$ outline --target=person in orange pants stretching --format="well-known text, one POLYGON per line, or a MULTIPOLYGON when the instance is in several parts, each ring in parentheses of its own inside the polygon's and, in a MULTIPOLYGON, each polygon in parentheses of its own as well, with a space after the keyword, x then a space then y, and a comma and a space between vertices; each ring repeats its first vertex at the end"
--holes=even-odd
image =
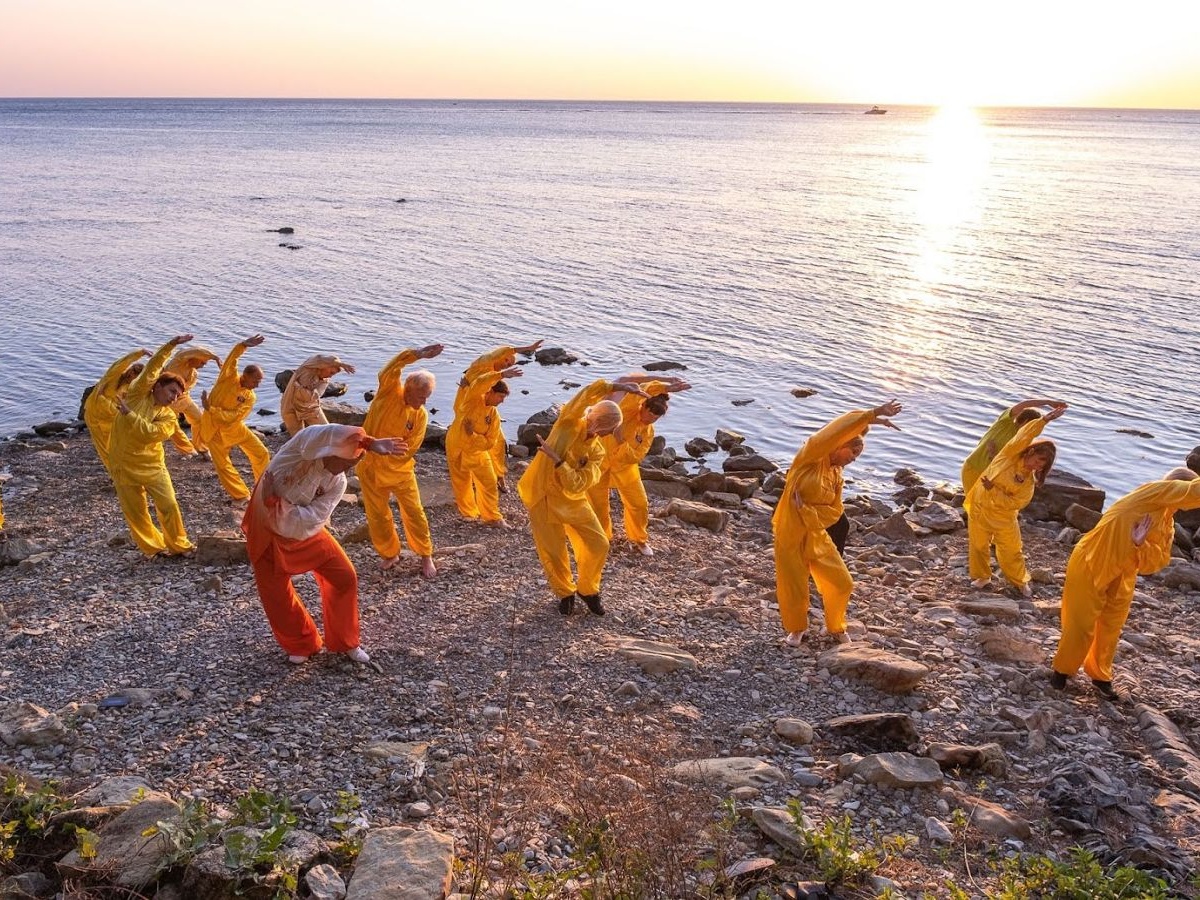
POLYGON ((826 529, 842 516, 843 467, 856 460, 864 448, 863 436, 872 423, 897 428, 889 419, 902 411, 901 403, 894 400, 872 409, 852 411, 841 416, 810 437, 799 450, 792 463, 773 520, 777 596, 788 645, 800 646, 808 626, 810 575, 823 599, 826 630, 840 642, 846 643, 846 612, 853 587, 853 578, 826 529))
POLYGON ((641 388, 649 395, 649 399, 623 392, 614 393, 611 397, 622 409, 622 424, 611 434, 600 439, 605 452, 599 483, 589 491, 589 500, 610 543, 613 535, 610 494, 615 487, 621 500, 626 537, 642 555, 653 556, 648 533, 649 504, 638 466, 648 453, 655 436, 654 425, 668 410, 669 393, 686 390, 691 386, 675 377, 642 383, 641 388))
POLYGON ((610 544, 588 499, 588 491, 599 482, 604 451, 598 438, 611 433, 621 424, 621 407, 604 397, 618 389, 646 397, 636 382, 623 379, 616 383, 600 380, 579 391, 563 408, 546 441, 539 438, 540 448, 516 487, 529 515, 535 546, 552 591, 559 599, 559 612, 567 616, 573 611, 577 594, 595 615, 605 615, 600 595, 601 577, 610 544), (578 567, 578 581, 573 577, 567 547, 569 540, 578 567))
POLYGON ((1138 575, 1156 573, 1170 562, 1175 533, 1173 516, 1177 510, 1200 508, 1200 475, 1186 468, 1169 471, 1163 480, 1146 483, 1113 503, 1094 527, 1077 542, 1068 563, 1062 598, 1060 642, 1052 664, 1051 685, 1061 690, 1081 665, 1098 692, 1111 699, 1120 698, 1112 685, 1114 659, 1117 645, 1131 606, 1138 575))
POLYGON ((422 559, 421 574, 426 578, 436 577, 431 536, 416 477, 414 456, 424 441, 428 420, 425 404, 433 392, 436 382, 432 373, 425 371, 411 373, 401 382, 403 368, 416 360, 434 358, 443 351, 442 344, 433 344, 418 350, 405 350, 393 358, 379 373, 377 392, 371 402, 363 427, 373 437, 394 438, 404 442, 407 448, 400 456, 371 456, 364 459, 358 469, 362 502, 372 543, 382 560, 381 568, 392 569, 398 561, 401 545, 390 506, 390 497, 395 496, 399 506, 406 538, 411 550, 422 559))
POLYGON ((235 447, 240 448, 250 461, 254 480, 260 478, 270 461, 270 454, 262 440, 244 424, 257 402, 255 390, 263 380, 263 370, 257 365, 249 365, 239 374, 238 362, 247 349, 261 345, 265 339, 259 333, 235 345, 226 358, 211 392, 202 392, 203 413, 198 433, 210 453, 215 472, 222 486, 233 501, 240 505, 249 499, 250 491, 230 459, 230 452, 235 447))
POLYGON ((357 574, 345 551, 327 530, 328 520, 344 493, 347 484, 346 473, 366 452, 393 455, 404 453, 404 442, 371 438, 362 428, 338 425, 312 425, 303 429, 282 447, 255 488, 242 525, 260 599, 277 642, 288 655, 289 663, 300 664, 322 649, 322 638, 291 582, 292 576, 312 571, 320 589, 325 629, 325 646, 358 662, 369 662, 369 655, 360 647, 357 574))
POLYGON ((195 549, 187 534, 163 452, 163 443, 178 431, 177 413, 170 407, 186 389, 180 375, 163 371, 167 358, 175 347, 191 339, 191 335, 179 335, 161 347, 150 359, 118 403, 118 414, 114 422, 109 444, 110 471, 122 511, 136 545, 148 557, 164 554, 173 556, 190 555, 195 549), (162 529, 152 522, 147 498, 153 501, 162 529))

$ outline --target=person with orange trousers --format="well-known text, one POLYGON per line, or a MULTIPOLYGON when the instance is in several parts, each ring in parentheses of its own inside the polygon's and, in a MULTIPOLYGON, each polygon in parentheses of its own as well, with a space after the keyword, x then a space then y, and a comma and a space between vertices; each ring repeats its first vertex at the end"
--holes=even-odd
MULTIPOLYGON (((459 382, 453 408, 456 416, 469 388, 483 374, 494 373, 499 377, 499 373, 512 370, 517 364, 517 354, 526 355, 532 354, 541 347, 543 340, 538 340, 532 344, 519 347, 505 345, 494 349, 482 355, 468 366, 459 382)), ((500 493, 506 492, 507 458, 507 443, 501 427, 497 426, 491 451, 493 470, 497 480, 497 488, 500 493)), ((455 463, 451 463, 451 478, 453 486, 456 476, 455 463)), ((468 484, 461 470, 458 474, 458 484, 468 484)), ((464 513, 468 518, 478 517, 478 513, 471 515, 464 513)), ((467 507, 472 507, 468 497, 467 507)), ((455 488, 456 498, 459 492, 455 488)))
POLYGON ((615 488, 621 500, 626 537, 643 556, 654 556, 648 534, 649 504, 645 488, 642 482, 639 465, 648 453, 655 436, 654 424, 667 412, 669 394, 689 389, 690 385, 677 378, 666 378, 641 384, 649 399, 621 391, 610 396, 622 409, 622 423, 612 434, 599 438, 605 453, 599 482, 589 492, 589 500, 610 543, 613 536, 610 493, 615 488))
POLYGON ((177 414, 171 406, 185 391, 184 382, 178 374, 163 371, 168 357, 177 346, 191 340, 191 335, 179 335, 154 353, 118 403, 118 414, 114 422, 109 444, 110 471, 121 508, 135 543, 146 556, 167 555, 190 555, 194 550, 185 528, 163 452, 163 444, 178 431, 177 414), (154 502, 161 529, 151 520, 148 499, 154 502))
POLYGON ((1047 424, 1061 416, 1067 408, 1064 404, 1049 409, 1045 414, 1022 425, 1015 436, 1002 447, 966 495, 964 507, 968 517, 968 571, 974 588, 984 588, 992 581, 991 554, 993 544, 998 564, 1005 578, 1025 596, 1033 596, 1025 560, 1018 514, 1032 499, 1036 488, 1045 482, 1056 458, 1056 445, 1048 440, 1036 440, 1047 424))
POLYGON ((177 375, 182 379, 185 386, 184 392, 175 402, 172 407, 177 414, 182 414, 191 428, 191 439, 179 426, 171 439, 176 448, 184 455, 189 456, 205 453, 206 449, 204 442, 200 435, 202 411, 191 396, 191 391, 198 382, 198 370, 203 367, 210 361, 222 362, 216 354, 204 347, 197 346, 179 349, 166 366, 166 371, 177 375))
POLYGON ((645 398, 645 392, 630 378, 614 382, 599 380, 581 390, 563 407, 547 439, 539 439, 540 447, 516 488, 528 512, 535 546, 552 591, 559 599, 559 612, 565 616, 573 612, 577 595, 594 615, 605 615, 600 593, 602 572, 610 544, 589 501, 588 492, 599 482, 604 454, 599 438, 613 432, 621 423, 621 407, 605 398, 615 390, 623 390, 645 398), (567 548, 568 542, 574 553, 579 577, 573 577, 567 548))
POLYGON ((262 475, 270 461, 269 451, 259 436, 245 424, 257 401, 256 390, 265 374, 259 366, 251 364, 239 373, 238 362, 247 349, 261 345, 265 339, 259 333, 235 345, 227 356, 211 391, 202 392, 203 413, 198 433, 208 450, 218 479, 225 491, 235 503, 240 504, 248 500, 251 493, 231 459, 231 449, 239 447, 249 460, 255 482, 262 475))
POLYGON ((143 348, 126 354, 111 366, 89 394, 84 403, 84 420, 94 447, 101 462, 110 473, 109 446, 113 424, 118 414, 118 401, 124 395, 129 384, 140 374, 144 367, 138 360, 144 356, 150 356, 150 352, 143 348))
POLYGON ((1132 603, 1138 575, 1150 575, 1169 565, 1175 534, 1174 513, 1200 508, 1200 475, 1183 467, 1168 472, 1164 479, 1145 483, 1112 504, 1095 526, 1080 539, 1073 550, 1067 566, 1062 598, 1060 641, 1052 664, 1051 685, 1061 690, 1081 666, 1099 693, 1110 699, 1120 699, 1112 684, 1116 649, 1132 603))
POLYGON ((421 571, 424 578, 436 577, 431 535, 416 479, 414 454, 421 448, 427 430, 428 414, 425 406, 436 385, 433 374, 424 370, 412 373, 401 382, 404 367, 418 360, 435 358, 443 351, 443 345, 435 344, 417 350, 409 349, 398 354, 379 372, 377 392, 371 402, 363 427, 372 437, 402 440, 408 449, 398 456, 367 456, 358 467, 362 502, 372 543, 382 560, 381 567, 390 570, 398 562, 401 546, 390 506, 391 497, 396 498, 409 547, 422 560, 421 571))
POLYGON ((843 468, 858 458, 865 446, 863 437, 873 423, 896 429, 890 419, 902 411, 901 403, 893 400, 872 409, 849 411, 818 431, 803 444, 794 458, 772 520, 776 574, 776 592, 788 645, 800 646, 808 627, 809 579, 814 581, 823 601, 826 630, 840 642, 846 644, 846 613, 854 581, 827 528, 839 520, 843 512, 843 468))
POLYGON ((253 491, 242 525, 259 595, 274 636, 292 664, 301 664, 325 646, 332 652, 344 653, 355 662, 367 663, 370 657, 360 646, 357 574, 346 553, 325 527, 347 488, 346 472, 367 452, 393 456, 404 452, 404 442, 373 438, 359 427, 327 424, 306 426, 280 449, 253 491), (325 641, 292 585, 291 577, 312 571, 321 593, 325 641))

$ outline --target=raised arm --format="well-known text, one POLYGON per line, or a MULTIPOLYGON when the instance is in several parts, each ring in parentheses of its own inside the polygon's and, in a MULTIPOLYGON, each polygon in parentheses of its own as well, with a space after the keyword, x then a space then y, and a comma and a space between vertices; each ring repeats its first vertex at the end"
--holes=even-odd
POLYGON ((193 334, 183 334, 173 338, 157 350, 150 358, 144 368, 131 385, 129 391, 134 395, 147 392, 160 376, 172 352, 176 347, 193 339, 193 334))
POLYGON ((1009 409, 1009 416, 1014 420, 1023 412, 1029 409, 1045 408, 1049 409, 1058 408, 1066 409, 1068 405, 1064 401, 1049 399, 1028 399, 1018 402, 1009 409))
POLYGON ((862 436, 873 423, 895 428, 889 419, 900 412, 902 408, 898 401, 893 400, 872 409, 855 410, 842 415, 825 426, 810 437, 800 449, 793 462, 793 467, 809 464, 827 456, 856 437, 862 436))

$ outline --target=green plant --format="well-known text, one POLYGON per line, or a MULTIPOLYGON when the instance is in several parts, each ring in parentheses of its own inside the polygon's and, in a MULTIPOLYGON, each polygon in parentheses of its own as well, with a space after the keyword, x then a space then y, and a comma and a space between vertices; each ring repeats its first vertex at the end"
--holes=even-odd
POLYGON ((1075 847, 1066 860, 1060 861, 1044 856, 1029 855, 1007 860, 1001 870, 995 900, 1125 900, 1166 900, 1171 894, 1168 884, 1163 880, 1131 866, 1119 866, 1106 870, 1090 851, 1075 847))
POLYGON ((16 822, 18 837, 27 836, 37 838, 43 837, 50 832, 52 816, 71 807, 59 796, 54 782, 47 782, 31 790, 29 784, 14 774, 9 774, 5 780, 0 798, 0 823, 16 822))
POLYGON ((92 862, 96 859, 98 851, 98 834, 82 826, 74 826, 76 841, 76 849, 81 859, 88 862, 92 862))
POLYGON ((852 828, 852 820, 848 814, 838 819, 829 819, 818 829, 805 828, 802 805, 794 799, 789 802, 788 807, 804 846, 805 856, 815 863, 822 879, 830 884, 857 883, 876 871, 881 863, 880 856, 873 848, 857 848, 852 828))
POLYGON ((179 818, 160 822, 142 831, 143 838, 162 834, 169 848, 159 863, 160 874, 174 867, 187 864, 210 844, 223 827, 223 823, 212 816, 210 808, 205 800, 189 798, 181 802, 179 818))
POLYGON ((335 854, 345 863, 349 863, 356 859, 360 852, 366 832, 369 827, 369 821, 361 811, 362 801, 356 794, 345 791, 338 791, 333 815, 329 821, 329 825, 339 836, 339 840, 332 848, 335 854))

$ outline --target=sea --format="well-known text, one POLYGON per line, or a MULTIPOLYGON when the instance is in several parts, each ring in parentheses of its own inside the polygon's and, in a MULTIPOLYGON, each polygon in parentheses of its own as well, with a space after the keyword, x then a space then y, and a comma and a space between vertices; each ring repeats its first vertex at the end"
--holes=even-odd
POLYGON ((267 341, 245 357, 267 369, 255 422, 276 426, 279 395, 270 377, 317 352, 334 352, 357 367, 345 399, 361 403, 382 365, 402 348, 440 342, 446 351, 427 365, 438 377, 433 420, 449 424, 455 381, 476 355, 494 346, 544 340, 581 358, 570 366, 527 365, 503 411, 510 440, 526 418, 596 378, 624 375, 656 361, 678 361, 693 389, 677 396, 658 430, 675 446, 723 427, 742 433, 756 450, 785 466, 808 435, 841 412, 900 399, 899 431, 875 429, 848 477, 866 490, 890 484, 895 469, 911 466, 929 481, 956 481, 962 460, 1002 409, 1024 398, 1062 399, 1071 408, 1045 432, 1059 444, 1058 464, 1111 492, 1123 492, 1179 463, 1200 438, 1200 111, 890 107, 886 115, 867 116, 863 106, 479 101, 9 99, 0 103, 0 436, 49 419, 74 419, 81 394, 120 354, 186 333, 223 356, 237 340, 261 332, 267 341))

